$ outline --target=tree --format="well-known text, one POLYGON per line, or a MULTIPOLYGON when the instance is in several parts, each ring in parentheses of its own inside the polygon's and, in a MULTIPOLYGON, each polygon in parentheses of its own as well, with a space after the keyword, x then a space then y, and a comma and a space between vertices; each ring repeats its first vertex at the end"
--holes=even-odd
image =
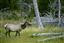
POLYGON ((61 23, 61 16, 60 18, 61 14, 61 4, 60 0, 58 0, 58 4, 59 8, 58 12, 59 22, 59 26, 61 23))
POLYGON ((37 2, 37 0, 33 0, 34 7, 36 18, 38 25, 41 30, 43 29, 43 25, 41 21, 41 19, 39 13, 37 2))

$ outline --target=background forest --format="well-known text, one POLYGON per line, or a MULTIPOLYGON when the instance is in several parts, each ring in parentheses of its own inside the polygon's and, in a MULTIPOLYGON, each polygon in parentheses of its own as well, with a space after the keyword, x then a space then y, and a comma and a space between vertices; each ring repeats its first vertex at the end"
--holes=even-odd
MULTIPOLYGON (((0 0, 0 19, 12 19, 17 20, 21 18, 31 18, 31 20, 34 16, 35 18, 34 11, 33 4, 32 0, 0 0), (27 10, 28 10, 28 11, 27 12, 27 10)), ((40 16, 50 15, 50 8, 52 13, 51 15, 55 18, 56 17, 58 17, 58 14, 54 14, 53 15, 54 11, 56 11, 55 13, 57 13, 57 11, 56 12, 57 9, 55 10, 54 7, 52 6, 58 7, 55 5, 54 4, 56 0, 38 0, 38 5, 40 13, 40 16)), ((63 15, 64 9, 64 0, 61 0, 61 7, 62 5, 61 10, 62 14, 60 15, 63 15)))

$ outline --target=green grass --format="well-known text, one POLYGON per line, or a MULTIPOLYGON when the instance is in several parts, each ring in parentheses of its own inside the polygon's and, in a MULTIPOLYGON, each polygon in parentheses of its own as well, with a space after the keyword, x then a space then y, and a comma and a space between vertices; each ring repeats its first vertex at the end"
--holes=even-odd
MULTIPOLYGON (((32 34, 35 33, 40 33, 40 30, 36 27, 27 27, 25 30, 21 31, 21 34, 19 38, 19 36, 15 37, 14 35, 16 34, 13 32, 11 32, 11 37, 6 37, 4 33, 5 33, 5 29, 1 27, 0 30, 0 43, 64 43, 64 38, 60 38, 51 40, 45 41, 44 42, 42 41, 38 42, 37 40, 43 40, 44 38, 48 38, 48 36, 44 36, 32 37, 32 34)), ((53 25, 50 25, 46 26, 44 30, 41 32, 45 33, 49 33, 48 32, 52 33, 53 32, 64 32, 64 29, 53 25)))
MULTIPOLYGON (((38 42, 37 40, 43 40, 45 38, 48 38, 44 36, 42 37, 42 36, 39 36, 39 37, 32 37, 32 35, 33 33, 39 33, 39 29, 35 27, 29 27, 24 30, 21 32, 21 36, 20 37, 19 36, 16 37, 14 36, 15 33, 13 33, 13 32, 11 33, 11 37, 7 37, 4 35, 4 36, 0 37, 0 43, 64 43, 64 38, 60 38, 60 39, 53 39, 53 40, 49 40, 49 41, 42 42, 42 41, 41 42, 38 42)), ((50 28, 48 28, 50 26, 46 27, 45 31, 42 32, 51 32, 49 31, 50 30, 50 28), (48 29, 47 31, 46 29, 48 29)), ((0 29, 2 34, 4 34, 5 30, 3 28, 0 29)), ((57 32, 59 29, 57 27, 54 27, 54 28, 58 29, 57 32)), ((53 28, 52 31, 55 32, 53 28)), ((59 31, 60 33, 61 31, 59 31)), ((60 30, 61 30, 61 29, 60 30)))
MULTIPOLYGON (((21 36, 19 37, 20 36, 15 37, 14 34, 16 34, 12 32, 11 35, 11 37, 6 37, 4 36, 0 37, 0 43, 37 43, 37 39, 44 38, 42 37, 32 37, 33 32, 34 33, 37 33, 38 31, 38 29, 33 28, 29 29, 31 28, 29 27, 27 28, 21 32, 21 36), (33 31, 33 29, 34 29, 34 30, 33 31)), ((4 32, 1 28, 1 31, 3 31, 2 34, 4 34, 5 29, 4 32)))

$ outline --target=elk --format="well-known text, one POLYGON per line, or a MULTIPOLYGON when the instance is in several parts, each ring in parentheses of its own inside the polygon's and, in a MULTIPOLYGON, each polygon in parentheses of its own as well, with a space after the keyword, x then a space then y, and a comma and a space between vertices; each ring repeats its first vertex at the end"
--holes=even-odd
POLYGON ((20 37, 20 31, 21 31, 27 27, 27 25, 30 26, 31 24, 26 21, 25 23, 21 24, 22 23, 18 24, 5 24, 4 27, 6 31, 5 35, 8 36, 6 35, 10 36, 10 32, 16 32, 16 36, 19 35, 20 37))

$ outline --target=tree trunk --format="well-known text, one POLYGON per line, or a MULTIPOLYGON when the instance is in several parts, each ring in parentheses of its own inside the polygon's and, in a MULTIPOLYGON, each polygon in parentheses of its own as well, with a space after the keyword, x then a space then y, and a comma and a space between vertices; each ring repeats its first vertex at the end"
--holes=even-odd
POLYGON ((41 21, 41 19, 39 13, 37 2, 37 0, 33 0, 33 3, 35 12, 36 18, 39 28, 40 29, 42 30, 43 29, 43 25, 41 21))
POLYGON ((61 16, 60 18, 61 14, 60 11, 61 13, 61 5, 60 0, 58 0, 59 9, 58 11, 59 23, 58 24, 60 27, 61 23, 61 16))

